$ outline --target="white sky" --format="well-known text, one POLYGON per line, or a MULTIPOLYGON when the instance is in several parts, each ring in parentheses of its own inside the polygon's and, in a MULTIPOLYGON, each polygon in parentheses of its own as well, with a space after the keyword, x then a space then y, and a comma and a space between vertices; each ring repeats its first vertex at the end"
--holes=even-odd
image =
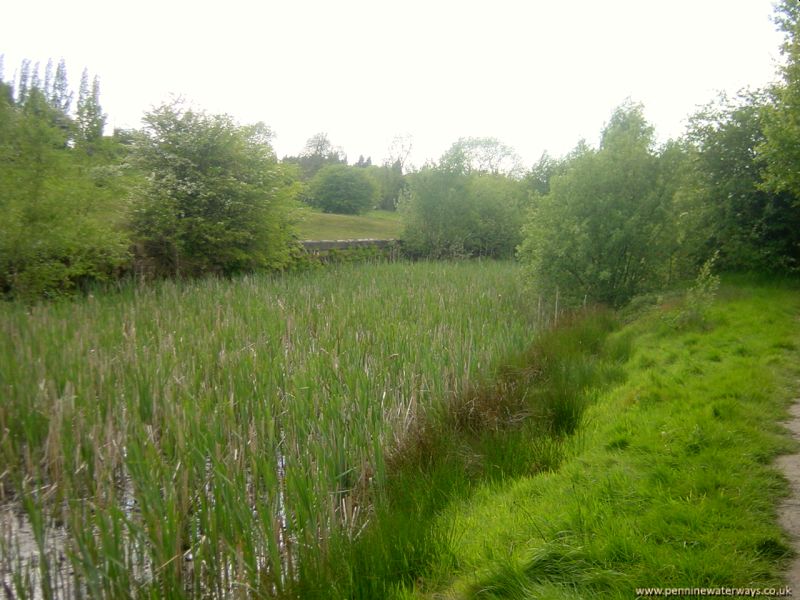
POLYGON ((529 166, 546 150, 555 157, 569 151, 581 137, 594 144, 611 111, 628 97, 645 105, 645 113, 663 140, 681 134, 688 115, 722 90, 733 92, 747 85, 758 87, 775 79, 781 39, 772 22, 772 0, 483 0, 393 0, 273 0, 202 3, 198 1, 34 0, 8 2, 1 9, 0 53, 5 54, 5 78, 10 80, 23 57, 42 61, 64 57, 75 86, 84 66, 101 79, 101 103, 112 127, 138 127, 141 114, 176 93, 210 112, 228 112, 243 122, 265 121, 274 131, 277 155, 298 154, 310 136, 323 131, 355 161, 361 153, 380 163, 395 135, 411 134, 414 146, 412 161, 417 165, 439 156, 460 136, 492 136, 515 148, 529 166))

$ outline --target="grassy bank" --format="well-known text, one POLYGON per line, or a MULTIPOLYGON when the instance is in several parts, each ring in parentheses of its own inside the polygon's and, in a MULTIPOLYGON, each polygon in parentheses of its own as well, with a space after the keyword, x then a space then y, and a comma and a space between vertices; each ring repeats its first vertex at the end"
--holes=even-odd
POLYGON ((624 368, 625 382, 604 392, 585 412, 574 436, 565 441, 565 460, 556 468, 535 474, 488 481, 439 510, 431 535, 446 539, 446 547, 426 566, 425 575, 403 589, 402 596, 422 598, 633 598, 637 587, 779 586, 782 569, 791 553, 787 538, 776 524, 776 506, 788 491, 785 482, 771 464, 775 456, 794 447, 779 424, 789 400, 798 396, 800 329, 800 296, 794 288, 740 284, 726 286, 702 319, 680 320, 681 305, 655 309, 616 334, 634 338, 634 351, 624 368))
POLYGON ((398 212, 375 210, 363 215, 350 215, 328 214, 309 209, 303 212, 301 219, 297 226, 299 238, 305 240, 335 240, 358 239, 397 239, 401 237, 403 225, 398 212))
POLYGON ((343 267, 298 275, 163 284, 32 307, 3 303, 0 315, 0 490, 6 503, 24 511, 40 561, 27 562, 5 523, 0 524, 0 572, 15 571, 17 597, 38 586, 47 598, 64 589, 64 580, 96 597, 172 597, 244 594, 289 595, 325 561, 336 535, 346 539, 358 535, 370 515, 367 491, 385 482, 387 449, 404 436, 419 414, 434 412, 498 362, 510 349, 527 347, 535 327, 533 311, 521 286, 518 268, 511 263, 397 264, 343 267))
POLYGON ((556 329, 544 332, 523 351, 510 352, 492 373, 476 379, 435 412, 420 416, 388 457, 387 479, 373 505, 374 517, 358 538, 336 539, 339 545, 307 580, 301 598, 386 598, 402 596, 433 569, 452 570, 456 540, 450 527, 438 525, 441 512, 467 498, 483 483, 502 484, 517 478, 558 469, 570 434, 575 431, 582 413, 598 391, 621 377, 620 365, 628 354, 630 339, 608 334, 615 328, 615 318, 610 312, 594 310, 563 320, 556 329))

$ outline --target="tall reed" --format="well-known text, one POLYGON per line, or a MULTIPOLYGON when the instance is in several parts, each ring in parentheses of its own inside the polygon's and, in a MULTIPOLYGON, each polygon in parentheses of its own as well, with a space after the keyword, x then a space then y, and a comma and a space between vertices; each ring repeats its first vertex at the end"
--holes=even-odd
MULTIPOLYGON (((132 287, 83 299, 36 306, 3 304, 0 311, 0 491, 5 502, 24 508, 41 541, 36 564, 21 559, 2 579, 21 598, 32 594, 34 586, 47 595, 58 581, 93 597, 293 596, 335 549, 332 540, 362 536, 373 509, 368 497, 386 483, 386 449, 395 446, 420 415, 438 411, 480 374, 492 371, 501 357, 528 346, 534 332, 536 312, 523 291, 515 264, 488 263, 347 265, 320 272, 132 287), (47 561, 41 547, 58 532, 67 532, 62 541, 49 544, 61 558, 47 561)), ((1 543, 0 564, 12 564, 20 552, 12 543, 1 543)))

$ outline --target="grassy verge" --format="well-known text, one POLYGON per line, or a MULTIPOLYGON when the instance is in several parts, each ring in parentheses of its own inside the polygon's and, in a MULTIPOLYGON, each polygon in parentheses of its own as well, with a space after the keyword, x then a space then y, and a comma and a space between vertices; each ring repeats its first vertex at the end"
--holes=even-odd
POLYGON ((770 464, 776 455, 794 447, 779 424, 789 400, 798 396, 800 329, 800 299, 796 289, 741 284, 725 287, 704 317, 676 328, 675 308, 654 310, 615 335, 635 337, 635 350, 625 368, 626 382, 603 393, 585 412, 575 435, 565 442, 565 458, 558 467, 540 473, 488 481, 438 511, 430 536, 446 540, 443 547, 425 567, 423 576, 403 588, 401 596, 449 598, 632 598, 639 587, 778 586, 782 568, 791 552, 787 539, 776 523, 776 506, 788 491, 785 481, 770 464))
POLYGON ((376 210, 363 215, 344 215, 323 213, 311 210, 303 211, 301 219, 297 226, 299 237, 304 240, 380 239, 398 239, 401 235, 403 226, 399 214, 395 212, 376 210))

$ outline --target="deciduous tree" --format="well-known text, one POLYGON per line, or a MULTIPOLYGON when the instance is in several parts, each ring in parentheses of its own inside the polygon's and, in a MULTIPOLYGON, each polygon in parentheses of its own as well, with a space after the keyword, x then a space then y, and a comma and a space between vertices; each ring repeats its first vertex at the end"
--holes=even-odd
POLYGON ((431 258, 488 257, 508 257, 513 255, 515 247, 519 243, 522 223, 524 190, 518 181, 499 175, 457 173, 450 170, 436 167, 428 167, 410 176, 409 192, 400 207, 405 225, 403 237, 406 250, 414 256, 431 258))
POLYGON ((290 217, 297 185, 287 179, 286 170, 278 164, 270 143, 271 133, 264 124, 240 125, 227 115, 212 115, 182 108, 177 102, 156 108, 145 116, 146 129, 137 144, 138 163, 148 175, 148 183, 141 189, 134 221, 135 233, 143 254, 160 272, 178 275, 196 275, 204 273, 227 274, 259 268, 282 268, 289 263, 291 238, 290 217))
POLYGON ((763 93, 743 93, 733 100, 724 96, 692 117, 688 138, 692 145, 694 161, 692 187, 685 190, 694 202, 694 212, 699 215, 702 237, 705 242, 703 255, 708 256, 719 249, 719 265, 726 269, 769 271, 791 271, 800 267, 800 213, 794 196, 782 186, 762 184, 772 155, 758 151, 766 145, 765 124, 773 110, 769 96, 763 93))
POLYGON ((562 298, 577 302, 584 300, 621 306, 636 294, 658 286, 667 277, 672 252, 675 248, 671 188, 664 185, 664 174, 660 172, 659 156, 654 152, 653 128, 644 120, 641 106, 627 104, 616 110, 604 131, 599 150, 585 148, 571 157, 569 167, 551 180, 549 193, 541 198, 532 210, 519 254, 529 266, 533 285, 547 297, 554 297, 558 291, 562 298))
POLYGON ((377 190, 371 178, 365 173, 365 169, 339 164, 324 166, 313 179, 310 186, 309 197, 310 203, 328 213, 351 214, 359 214, 374 208, 376 202, 377 190))
POLYGON ((0 229, 0 294, 26 298, 55 295, 75 288, 86 282, 106 280, 114 276, 128 261, 129 239, 122 223, 126 215, 123 178, 116 170, 84 160, 68 143, 70 132, 62 126, 66 116, 51 105, 38 84, 26 91, 24 103, 18 104, 13 101, 8 84, 0 84, 0 229))
POLYGON ((520 176, 523 170, 520 158, 512 148, 504 144, 495 138, 487 137, 459 138, 441 158, 439 162, 439 168, 462 174, 479 173, 498 175, 520 176))

